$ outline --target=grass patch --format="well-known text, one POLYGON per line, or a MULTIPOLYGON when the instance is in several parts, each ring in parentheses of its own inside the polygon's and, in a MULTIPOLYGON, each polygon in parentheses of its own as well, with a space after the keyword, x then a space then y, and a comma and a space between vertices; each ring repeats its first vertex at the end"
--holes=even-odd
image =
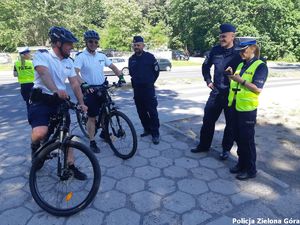
POLYGON ((172 66, 174 67, 189 66, 200 66, 201 64, 200 62, 186 61, 178 61, 172 60, 172 66))

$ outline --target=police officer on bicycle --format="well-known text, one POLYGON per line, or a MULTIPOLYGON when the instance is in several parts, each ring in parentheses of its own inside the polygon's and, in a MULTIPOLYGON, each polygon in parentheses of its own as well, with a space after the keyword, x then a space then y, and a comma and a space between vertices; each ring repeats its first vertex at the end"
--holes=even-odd
POLYGON ((228 158, 228 152, 232 148, 234 140, 233 134, 231 114, 228 105, 229 81, 228 77, 224 74, 224 70, 229 66, 235 69, 242 60, 239 54, 239 52, 234 49, 234 41, 236 29, 232 24, 222 24, 220 27, 220 33, 219 38, 220 44, 212 48, 208 56, 205 60, 202 66, 202 73, 207 84, 211 91, 204 110, 203 124, 200 133, 200 142, 197 147, 191 150, 193 153, 202 152, 206 152, 210 150, 215 128, 215 124, 223 110, 225 115, 226 125, 224 132, 222 144, 223 151, 219 157, 224 160, 228 158), (210 71, 211 66, 214 65, 214 73, 213 82, 210 71))
POLYGON ((158 63, 154 56, 150 53, 144 51, 144 39, 140 36, 134 36, 132 45, 135 53, 129 59, 129 70, 130 74, 133 88, 134 92, 134 99, 139 117, 141 121, 144 131, 140 136, 143 137, 148 135, 152 135, 152 142, 155 144, 159 144, 159 121, 157 109, 158 102, 155 93, 155 89, 154 85, 159 75, 159 68, 158 63))
MULTIPOLYGON (((105 78, 103 70, 105 66, 109 67, 119 78, 119 83, 124 83, 125 81, 122 74, 114 64, 108 59, 106 55, 97 51, 99 44, 100 36, 95 30, 89 30, 84 33, 84 39, 86 47, 82 52, 78 53, 75 59, 75 68, 77 75, 77 77, 81 85, 82 90, 86 93, 85 99, 85 103, 88 107, 88 117, 87 128, 89 136, 90 142, 90 148, 96 153, 100 153, 100 150, 95 141, 95 134, 96 116, 98 115, 101 105, 103 101, 99 93, 93 91, 93 87, 99 87, 104 84, 105 78)), ((100 137, 104 139, 105 135, 103 131, 100 133, 100 137)))
MULTIPOLYGON (((75 73, 73 61, 69 58, 71 50, 73 49, 73 43, 78 41, 74 35, 68 30, 63 27, 51 27, 49 31, 49 37, 51 41, 52 50, 41 50, 36 52, 33 59, 33 63, 35 71, 34 77, 35 75, 34 86, 31 95, 28 116, 29 123, 32 127, 32 136, 31 134, 32 142, 31 146, 32 156, 40 146, 42 140, 47 136, 50 117, 56 113, 59 105, 59 102, 55 94, 61 99, 65 99, 69 98, 66 89, 65 80, 68 79, 75 95, 83 111, 88 110, 83 101, 83 97, 78 80, 75 73)), ((72 154, 69 154, 68 159, 69 168, 73 171, 75 179, 84 180, 88 177, 74 166, 74 158, 72 154)))

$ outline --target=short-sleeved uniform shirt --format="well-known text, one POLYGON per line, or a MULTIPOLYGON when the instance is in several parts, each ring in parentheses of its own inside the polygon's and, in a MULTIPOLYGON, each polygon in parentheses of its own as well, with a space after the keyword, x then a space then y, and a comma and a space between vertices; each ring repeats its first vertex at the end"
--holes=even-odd
MULTIPOLYGON (((266 64, 264 63, 263 63, 258 66, 252 79, 252 83, 256 85, 257 87, 262 89, 267 79, 268 73, 268 68, 266 64)), ((247 69, 251 66, 253 62, 255 62, 258 58, 255 57, 248 62, 245 62, 244 60, 244 65, 241 70, 240 74, 243 76, 243 74, 246 70, 247 69)))
MULTIPOLYGON (((42 51, 38 51, 34 54, 33 61, 34 69, 38 66, 42 66, 47 67, 54 82, 56 86, 59 90, 66 90, 66 87, 65 82, 68 77, 75 77, 76 75, 73 62, 71 58, 67 58, 61 59, 57 56, 53 50, 48 51, 46 50, 40 50, 42 51)), ((40 76, 35 69, 34 89, 35 88, 41 88, 43 92, 44 93, 49 94, 53 94, 46 86, 43 82, 40 76)))
POLYGON ((105 79, 104 72, 103 74, 104 66, 108 67, 112 64, 111 60, 109 60, 105 54, 96 51, 96 53, 94 54, 89 53, 86 48, 82 53, 78 54, 75 59, 75 68, 76 68, 80 69, 80 73, 83 80, 90 85, 100 85, 104 83, 105 79))

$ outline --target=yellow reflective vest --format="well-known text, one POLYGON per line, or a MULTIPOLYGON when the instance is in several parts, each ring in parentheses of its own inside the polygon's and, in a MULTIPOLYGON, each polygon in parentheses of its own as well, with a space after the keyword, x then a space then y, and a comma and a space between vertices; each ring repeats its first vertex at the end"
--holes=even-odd
MULTIPOLYGON (((237 111, 245 112, 247 111, 251 111, 255 110, 258 106, 259 102, 258 98, 259 94, 251 91, 244 86, 239 83, 235 81, 231 80, 230 85, 230 89, 228 99, 228 106, 232 105, 234 98, 236 102, 235 106, 237 111)), ((265 63, 261 60, 255 60, 246 70, 243 74, 241 74, 243 79, 247 81, 245 82, 251 83, 256 70, 260 64, 265 63)), ((244 63, 243 62, 238 65, 235 74, 240 74, 241 70, 244 65, 244 63)))
POLYGON ((34 68, 33 64, 31 60, 25 60, 25 62, 23 66, 22 67, 21 60, 19 60, 15 62, 15 66, 18 76, 18 80, 20 84, 29 83, 33 83, 34 79, 34 68))

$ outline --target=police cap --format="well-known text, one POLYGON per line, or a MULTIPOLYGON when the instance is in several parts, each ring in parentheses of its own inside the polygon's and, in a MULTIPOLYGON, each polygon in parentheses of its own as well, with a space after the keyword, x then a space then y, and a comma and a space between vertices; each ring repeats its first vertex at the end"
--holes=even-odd
POLYGON ((238 43, 235 48, 235 50, 242 50, 247 48, 252 45, 255 45, 257 42, 255 38, 240 38, 239 42, 238 43))
POLYGON ((231 24, 227 23, 223 23, 225 24, 220 25, 220 31, 221 35, 223 33, 231 32, 235 33, 236 32, 236 28, 231 24))
POLYGON ((133 43, 137 43, 142 42, 143 44, 144 40, 142 36, 134 36, 133 39, 133 43))
POLYGON ((27 47, 18 48, 20 49, 18 50, 19 54, 26 54, 30 52, 29 47, 25 46, 27 47))

